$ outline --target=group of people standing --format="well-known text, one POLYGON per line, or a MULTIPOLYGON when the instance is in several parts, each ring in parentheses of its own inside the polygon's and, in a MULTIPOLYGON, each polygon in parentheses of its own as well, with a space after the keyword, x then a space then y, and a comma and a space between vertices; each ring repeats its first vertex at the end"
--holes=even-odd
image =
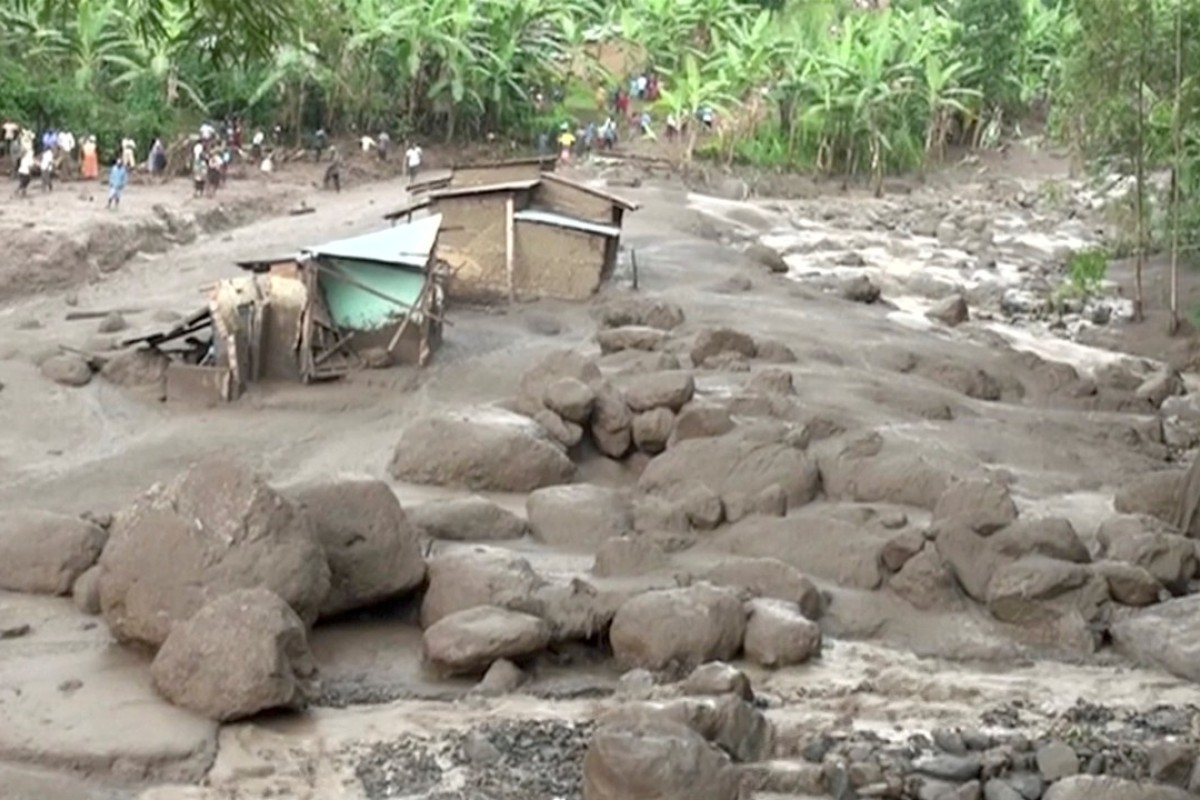
MULTIPOLYGON (((52 192, 57 177, 72 178, 77 176, 84 181, 97 181, 100 177, 99 146, 95 135, 75 136, 71 131, 48 128, 39 137, 33 129, 25 127, 11 120, 6 120, 0 127, 4 137, 0 141, 4 155, 10 162, 17 178, 16 197, 28 197, 28 190, 35 175, 39 177, 43 192, 52 192)), ((127 183, 128 171, 133 158, 134 144, 129 138, 122 141, 120 151, 110 170, 108 208, 119 207, 121 193, 127 183)))

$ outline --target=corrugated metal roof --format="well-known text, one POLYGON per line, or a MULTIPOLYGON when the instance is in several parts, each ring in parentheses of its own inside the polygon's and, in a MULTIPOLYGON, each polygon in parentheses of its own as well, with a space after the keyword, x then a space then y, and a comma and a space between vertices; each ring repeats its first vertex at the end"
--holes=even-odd
POLYGON ((446 197, 464 196, 509 191, 515 191, 532 189, 540 182, 540 178, 533 178, 490 184, 463 186, 432 191, 429 195, 434 199, 446 197))
POLYGON ((617 206, 629 211, 634 211, 640 208, 639 204, 593 186, 566 178, 560 175, 545 172, 542 177, 548 181, 571 187, 604 199, 617 206))
POLYGON ((443 217, 439 213, 362 236, 349 238, 307 248, 302 252, 312 256, 371 262, 418 268, 426 267, 435 245, 443 217))
POLYGON ((620 236, 620 229, 614 226, 595 223, 551 212, 536 210, 523 210, 513 214, 515 220, 542 224, 615 238, 620 236))

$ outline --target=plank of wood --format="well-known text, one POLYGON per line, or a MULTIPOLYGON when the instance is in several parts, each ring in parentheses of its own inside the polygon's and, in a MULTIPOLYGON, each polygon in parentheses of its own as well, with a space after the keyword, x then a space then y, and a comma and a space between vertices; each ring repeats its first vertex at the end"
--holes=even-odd
POLYGON ((68 312, 65 316, 65 321, 75 321, 99 319, 105 318, 111 314, 133 314, 142 313, 145 309, 133 308, 124 308, 122 309, 98 310, 68 312))

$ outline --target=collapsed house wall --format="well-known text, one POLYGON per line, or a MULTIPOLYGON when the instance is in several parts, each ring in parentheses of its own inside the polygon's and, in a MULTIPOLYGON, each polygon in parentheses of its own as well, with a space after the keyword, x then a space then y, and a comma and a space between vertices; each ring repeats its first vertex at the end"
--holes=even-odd
POLYGON ((451 188, 472 187, 526 180, 537 180, 541 177, 543 170, 542 162, 535 160, 530 161, 498 164, 455 167, 449 184, 451 188))
POLYGON ((518 221, 515 227, 514 239, 516 255, 514 273, 518 296, 524 299, 543 297, 571 300, 581 300, 589 297, 599 289, 604 273, 609 241, 607 237, 534 222, 518 221))
POLYGON ((265 279, 266 299, 262 316, 263 332, 256 379, 298 381, 301 377, 297 353, 299 347, 302 318, 308 302, 307 291, 296 270, 295 277, 274 272, 265 279))

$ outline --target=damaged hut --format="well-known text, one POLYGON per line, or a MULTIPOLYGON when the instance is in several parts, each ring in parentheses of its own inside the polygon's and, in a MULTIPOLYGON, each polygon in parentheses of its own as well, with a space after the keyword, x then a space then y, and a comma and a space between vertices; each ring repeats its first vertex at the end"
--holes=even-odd
POLYGON ((477 302, 544 298, 582 300, 592 296, 616 269, 624 215, 640 206, 598 188, 551 173, 541 173, 493 183, 462 182, 416 195, 405 207, 384 216, 391 221, 416 218, 421 214, 441 215, 445 221, 438 251, 451 270, 446 289, 450 299, 477 302))
POLYGON ((426 364, 441 341, 444 274, 436 254, 442 216, 434 214, 397 227, 304 249, 296 256, 239 262, 252 275, 219 281, 212 290, 207 307, 170 331, 128 341, 154 348, 173 357, 167 372, 167 398, 231 400, 240 395, 247 384, 265 380, 298 380, 306 383, 337 378, 356 368, 391 363, 426 364))

